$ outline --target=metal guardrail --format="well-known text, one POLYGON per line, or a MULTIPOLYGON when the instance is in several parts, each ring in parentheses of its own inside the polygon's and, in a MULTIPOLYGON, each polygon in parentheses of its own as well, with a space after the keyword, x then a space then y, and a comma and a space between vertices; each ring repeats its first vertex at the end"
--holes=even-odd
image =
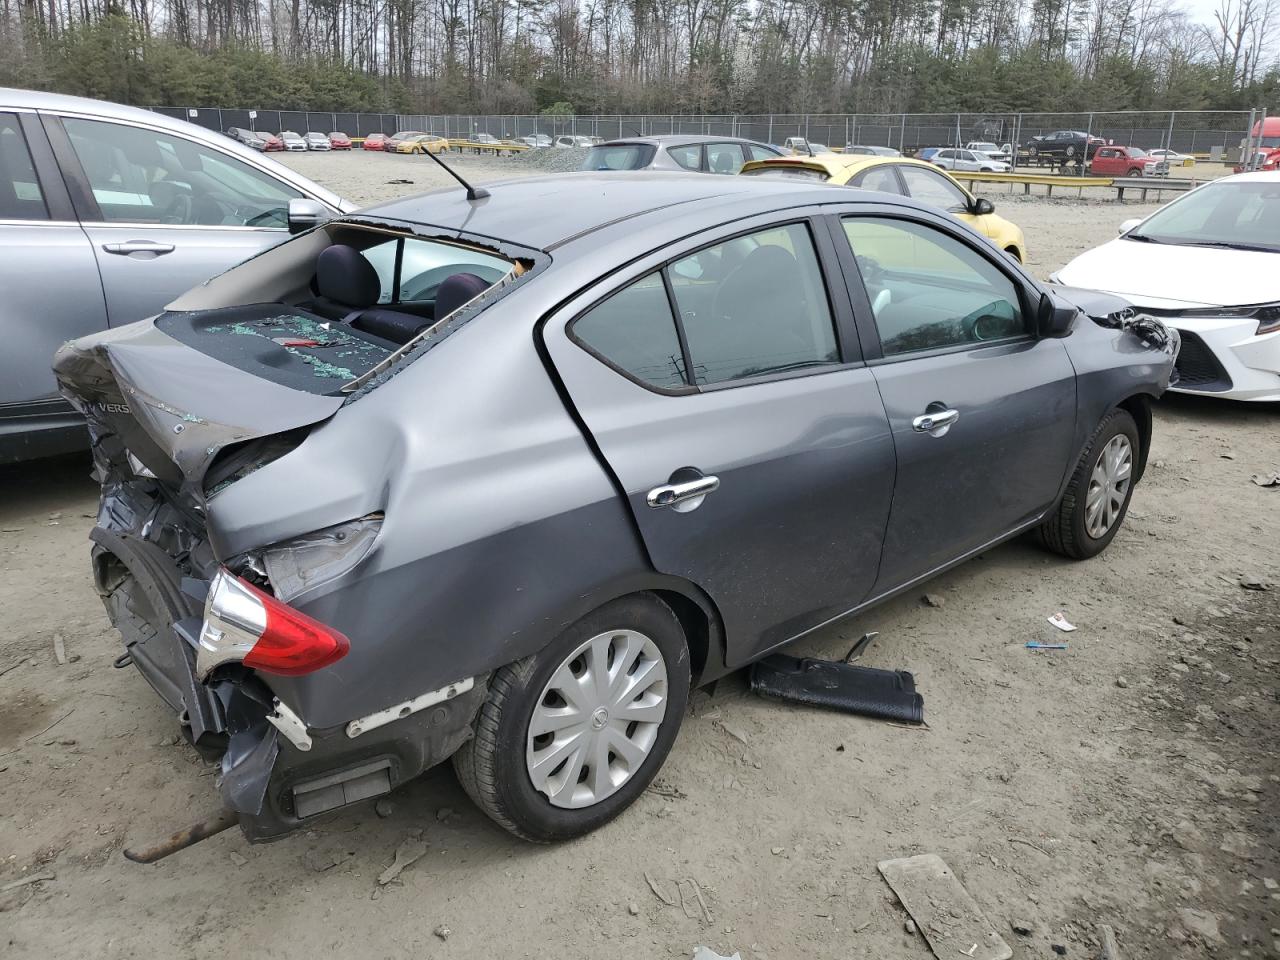
POLYGON ((1126 191, 1140 193, 1140 199, 1145 201, 1150 193, 1155 193, 1158 199, 1162 192, 1185 192, 1197 185, 1197 181, 1184 179, 1077 176, 1046 174, 990 173, 959 171, 947 171, 954 178, 971 184, 978 183, 1024 184, 1024 195, 1031 195, 1033 185, 1045 185, 1045 196, 1052 196, 1054 188, 1076 188, 1078 196, 1083 196, 1083 190, 1089 188, 1112 189, 1116 191, 1115 200, 1124 200, 1126 191))

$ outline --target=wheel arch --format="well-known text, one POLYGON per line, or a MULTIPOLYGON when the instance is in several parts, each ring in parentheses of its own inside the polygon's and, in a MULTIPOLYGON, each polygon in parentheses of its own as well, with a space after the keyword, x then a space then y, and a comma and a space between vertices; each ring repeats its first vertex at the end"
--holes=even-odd
POLYGON ((1153 422, 1150 396, 1143 394, 1133 394, 1119 402, 1116 407, 1129 413, 1134 420, 1138 430, 1140 447, 1138 454, 1134 477, 1134 482, 1141 480, 1146 467, 1153 431, 1153 422))

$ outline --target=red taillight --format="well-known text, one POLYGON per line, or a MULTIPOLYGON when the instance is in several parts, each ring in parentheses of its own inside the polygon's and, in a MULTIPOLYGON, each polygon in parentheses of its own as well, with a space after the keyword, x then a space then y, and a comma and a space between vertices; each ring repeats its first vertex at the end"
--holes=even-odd
POLYGON ((197 668, 202 680, 215 666, 234 661, 273 674, 295 676, 311 673, 335 662, 347 654, 351 644, 346 636, 293 608, 222 568, 215 577, 206 600, 204 621, 200 635, 197 668))

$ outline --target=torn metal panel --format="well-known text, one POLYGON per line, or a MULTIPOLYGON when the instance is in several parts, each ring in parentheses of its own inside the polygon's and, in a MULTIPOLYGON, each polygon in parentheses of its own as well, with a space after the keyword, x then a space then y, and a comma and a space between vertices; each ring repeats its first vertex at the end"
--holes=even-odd
POLYGON ((382 514, 374 514, 360 519, 326 528, 264 550, 262 556, 266 572, 277 598, 288 602, 337 579, 351 570, 369 554, 382 526, 382 514))

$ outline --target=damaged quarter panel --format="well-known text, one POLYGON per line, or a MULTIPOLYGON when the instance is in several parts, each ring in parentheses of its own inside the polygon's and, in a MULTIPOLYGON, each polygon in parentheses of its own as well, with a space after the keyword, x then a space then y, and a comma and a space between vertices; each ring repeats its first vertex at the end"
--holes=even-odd
MULTIPOLYGON (((221 559, 300 538, 307 543, 320 530, 375 514, 384 515, 375 543, 350 573, 306 590, 290 604, 350 637, 351 650, 344 659, 305 678, 271 677, 273 690, 314 728, 341 724, 534 653, 570 621, 613 595, 654 583, 640 583, 649 567, 628 514, 541 365, 529 337, 495 334, 512 323, 530 328, 540 306, 532 286, 512 293, 376 389, 360 397, 314 431, 298 448, 216 493, 207 507, 210 536, 221 559)), ((281 561, 269 552, 268 571, 281 561)))

